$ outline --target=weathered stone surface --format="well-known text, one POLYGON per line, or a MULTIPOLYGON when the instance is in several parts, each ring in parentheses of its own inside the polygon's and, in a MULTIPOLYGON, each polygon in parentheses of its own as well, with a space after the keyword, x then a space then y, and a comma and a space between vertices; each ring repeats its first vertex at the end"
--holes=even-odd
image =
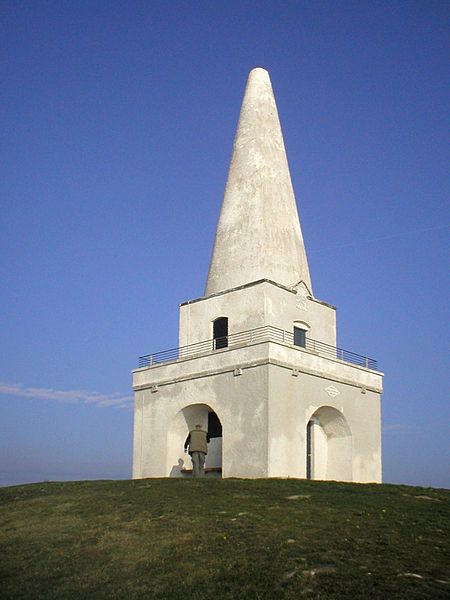
POLYGON ((250 282, 266 278, 287 286, 293 286, 302 279, 311 291, 311 283, 305 250, 278 113, 268 72, 260 67, 250 72, 240 115, 219 223, 205 292, 206 296, 250 282))

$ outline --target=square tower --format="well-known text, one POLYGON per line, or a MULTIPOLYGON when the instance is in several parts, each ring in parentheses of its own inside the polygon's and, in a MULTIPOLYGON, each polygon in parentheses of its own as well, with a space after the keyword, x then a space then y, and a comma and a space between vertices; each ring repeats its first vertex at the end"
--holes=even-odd
POLYGON ((199 422, 210 432, 211 438, 206 463, 207 472, 225 477, 290 477, 363 482, 381 482, 381 422, 380 405, 383 376, 372 359, 338 348, 336 344, 336 308, 314 297, 303 238, 272 86, 267 71, 257 67, 250 73, 242 106, 204 297, 180 304, 179 348, 141 357, 140 367, 133 372, 135 399, 133 478, 185 476, 190 472, 190 460, 183 452, 183 444, 188 432, 199 422))

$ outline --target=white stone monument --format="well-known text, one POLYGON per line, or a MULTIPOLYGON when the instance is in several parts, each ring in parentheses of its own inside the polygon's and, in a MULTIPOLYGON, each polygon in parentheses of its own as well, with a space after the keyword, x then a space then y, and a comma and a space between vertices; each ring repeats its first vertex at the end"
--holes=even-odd
POLYGON ((206 464, 207 474, 241 478, 286 477, 362 482, 381 482, 381 425, 380 404, 383 374, 376 370, 375 361, 336 347, 336 308, 314 297, 300 224, 278 115, 269 75, 264 69, 256 68, 250 72, 243 102, 204 297, 180 304, 179 349, 141 357, 141 367, 132 372, 135 401, 133 478, 190 476, 191 462, 182 449, 187 434, 198 422, 210 430, 211 438, 206 464))

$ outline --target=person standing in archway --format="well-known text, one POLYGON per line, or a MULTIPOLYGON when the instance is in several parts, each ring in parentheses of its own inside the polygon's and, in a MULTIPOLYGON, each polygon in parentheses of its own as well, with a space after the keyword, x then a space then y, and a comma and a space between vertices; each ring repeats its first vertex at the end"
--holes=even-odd
POLYGON ((204 477, 205 475, 204 465, 207 452, 207 445, 210 441, 209 433, 203 430, 201 425, 197 424, 194 430, 190 431, 184 443, 184 450, 189 452, 193 466, 193 477, 204 477))

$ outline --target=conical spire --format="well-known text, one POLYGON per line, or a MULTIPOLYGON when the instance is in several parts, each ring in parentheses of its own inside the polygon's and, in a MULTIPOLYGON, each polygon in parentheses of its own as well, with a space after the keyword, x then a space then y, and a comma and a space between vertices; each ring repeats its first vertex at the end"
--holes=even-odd
POLYGON ((311 291, 311 285, 305 249, 276 105, 268 72, 260 67, 250 71, 240 115, 226 187, 207 281, 205 295, 209 295, 261 279, 270 279, 287 286, 293 286, 302 279, 311 291))

